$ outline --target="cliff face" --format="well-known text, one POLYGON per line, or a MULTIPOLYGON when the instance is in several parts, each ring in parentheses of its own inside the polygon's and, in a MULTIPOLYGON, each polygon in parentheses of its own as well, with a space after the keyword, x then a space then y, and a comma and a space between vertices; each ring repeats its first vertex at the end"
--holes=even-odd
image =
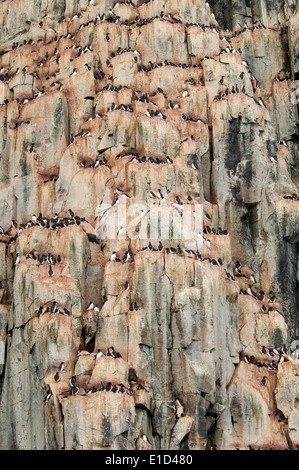
POLYGON ((118 2, 111 0, 70 0, 60 1, 4 0, 0 5, 0 259, 0 449, 9 449, 279 449, 296 449, 299 444, 299 373, 297 355, 299 287, 299 187, 298 118, 296 85, 299 75, 299 18, 295 1, 245 0, 240 1, 166 0, 118 2), (203 224, 203 231, 183 239, 179 228, 190 219, 203 224))

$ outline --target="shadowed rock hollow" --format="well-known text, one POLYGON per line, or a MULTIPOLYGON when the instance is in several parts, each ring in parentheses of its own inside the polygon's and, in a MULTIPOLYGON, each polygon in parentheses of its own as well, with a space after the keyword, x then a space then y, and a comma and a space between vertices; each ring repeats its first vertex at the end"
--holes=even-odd
POLYGON ((76 449, 127 450, 296 449, 299 445, 298 307, 299 303, 299 143, 296 81, 299 76, 299 18, 296 1, 245 0, 241 1, 167 0, 118 2, 107 0, 52 2, 21 0, 5 0, 0 3, 0 307, 0 449, 76 449), (188 220, 201 226, 187 240, 180 231, 188 220))

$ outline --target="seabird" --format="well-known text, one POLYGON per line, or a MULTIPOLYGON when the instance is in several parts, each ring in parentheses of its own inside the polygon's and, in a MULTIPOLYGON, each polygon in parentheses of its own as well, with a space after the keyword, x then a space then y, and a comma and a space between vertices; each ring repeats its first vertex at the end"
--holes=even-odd
POLYGON ((145 443, 150 444, 150 443, 147 438, 146 435, 143 435, 142 438, 145 443))
POLYGON ((40 306, 38 313, 38 317, 39 316, 43 315, 43 306, 40 306))
POLYGON ((106 385, 105 390, 107 391, 111 391, 112 387, 111 381, 110 383, 109 381, 106 385))
POLYGON ((55 376, 54 374, 54 379, 57 383, 60 379, 59 372, 56 372, 55 376))
POLYGON ((70 395, 77 395, 79 391, 79 388, 75 386, 71 388, 71 392, 70 395))
POLYGON ((49 390, 45 399, 45 403, 47 403, 50 399, 52 396, 52 394, 49 390))
POLYGON ((247 289, 247 293, 251 296, 255 296, 254 295, 250 287, 247 289))
POLYGON ((128 262, 130 258, 130 254, 128 250, 123 257, 122 259, 124 263, 128 262))
POLYGON ((94 309, 94 305, 91 301, 86 309, 86 311, 90 311, 94 309))
POLYGON ((58 311, 58 309, 56 307, 57 302, 55 300, 52 304, 52 306, 50 308, 50 312, 53 313, 57 313, 58 311))
POLYGON ((72 376, 70 380, 70 385, 72 388, 76 386, 76 376, 72 376))
POLYGON ((164 198, 163 194, 160 189, 158 189, 159 198, 161 199, 165 199, 164 198))
POLYGON ((103 353, 101 350, 101 349, 98 349, 98 352, 96 356, 96 360, 105 355, 103 353))
POLYGON ((48 274, 51 278, 54 274, 54 273, 52 269, 52 268, 51 264, 48 272, 48 274))
POLYGON ((237 421, 235 421, 233 416, 231 416, 231 420, 233 427, 235 423, 236 425, 237 423, 237 421))
POLYGON ((109 348, 107 349, 110 350, 111 348, 112 352, 111 355, 115 358, 120 358, 122 357, 120 353, 115 351, 114 347, 112 346, 109 348))

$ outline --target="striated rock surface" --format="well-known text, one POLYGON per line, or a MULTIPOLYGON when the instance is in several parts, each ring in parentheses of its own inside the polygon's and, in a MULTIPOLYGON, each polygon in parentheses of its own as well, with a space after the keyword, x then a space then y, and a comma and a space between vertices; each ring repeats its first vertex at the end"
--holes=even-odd
POLYGON ((252 1, 159 0, 143 1, 86 0, 58 2, 5 0, 0 3, 0 437, 0 449, 132 450, 297 449, 299 445, 299 319, 299 136, 298 131, 299 17, 296 0, 252 1))

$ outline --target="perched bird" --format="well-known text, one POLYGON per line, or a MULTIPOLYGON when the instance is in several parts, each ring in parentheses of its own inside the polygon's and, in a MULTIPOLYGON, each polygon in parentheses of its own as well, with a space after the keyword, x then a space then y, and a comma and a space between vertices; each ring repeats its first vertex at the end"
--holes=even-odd
POLYGON ((47 392, 47 394, 45 399, 45 403, 47 403, 50 399, 52 396, 52 394, 50 390, 47 392))
POLYGON ((70 385, 72 388, 76 386, 76 376, 72 376, 70 380, 70 385))
POLYGON ((98 353, 96 355, 96 360, 105 355, 103 353, 101 350, 101 349, 98 349, 98 353))
POLYGON ((267 383, 266 377, 264 376, 261 382, 261 383, 264 387, 267 383))
POLYGON ((71 393, 69 394, 73 395, 77 395, 79 391, 78 387, 75 386, 71 388, 71 393))
POLYGON ((150 443, 146 435, 143 435, 142 438, 145 443, 150 444, 150 443))
POLYGON ((44 311, 43 313, 43 306, 40 306, 39 310, 38 311, 38 316, 39 316, 43 315, 44 311))

